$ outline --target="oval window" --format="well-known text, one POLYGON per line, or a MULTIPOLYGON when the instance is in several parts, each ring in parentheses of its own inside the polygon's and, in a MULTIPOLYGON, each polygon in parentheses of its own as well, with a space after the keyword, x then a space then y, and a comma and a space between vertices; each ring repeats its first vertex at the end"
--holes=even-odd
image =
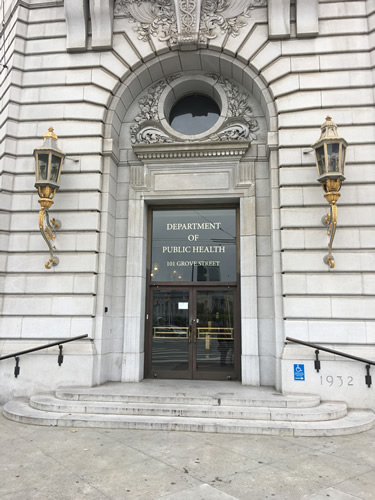
POLYGON ((169 117, 169 122, 172 128, 178 132, 187 135, 195 135, 208 131, 216 122, 220 115, 220 109, 216 102, 211 98, 206 95, 200 94, 192 94, 184 97, 177 101, 172 108, 169 117))

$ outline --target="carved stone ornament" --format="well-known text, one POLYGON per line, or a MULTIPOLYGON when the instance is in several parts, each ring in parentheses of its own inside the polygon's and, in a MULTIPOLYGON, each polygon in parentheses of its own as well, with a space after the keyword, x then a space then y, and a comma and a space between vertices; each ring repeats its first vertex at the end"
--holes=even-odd
POLYGON ((170 46, 183 43, 188 43, 199 37, 200 43, 205 43, 221 34, 225 34, 235 37, 246 24, 246 18, 250 18, 250 11, 255 7, 261 7, 266 5, 266 0, 140 0, 115 0, 114 12, 115 16, 122 16, 127 18, 135 24, 134 30, 138 35, 139 40, 147 41, 154 37, 170 46))
POLYGON ((178 4, 179 4, 180 13, 181 27, 180 31, 190 35, 196 31, 197 21, 197 0, 179 0, 178 4))
POLYGON ((205 43, 209 40, 214 39, 221 33, 230 35, 234 37, 238 35, 241 28, 247 24, 244 18, 250 17, 250 10, 253 6, 253 2, 249 2, 248 0, 239 0, 235 2, 228 0, 207 0, 202 4, 201 19, 201 24, 199 36, 200 43, 205 43))
POLYGON ((134 31, 138 34, 138 38, 143 41, 148 41, 152 36, 158 38, 159 41, 166 42, 171 46, 177 44, 177 26, 175 10, 172 0, 156 0, 152 1, 136 0, 116 0, 114 8, 114 16, 124 16, 136 24, 134 31))
POLYGON ((144 143, 148 144, 157 143, 173 142, 171 137, 162 129, 159 116, 158 109, 159 100, 162 93, 168 84, 179 78, 180 74, 176 74, 158 82, 150 87, 147 95, 139 99, 138 103, 140 111, 135 118, 135 123, 131 128, 131 141, 133 144, 140 143, 144 143))
POLYGON ((211 78, 223 88, 228 100, 228 116, 224 125, 218 133, 221 135, 219 140, 248 139, 253 140, 257 138, 255 133, 259 128, 257 120, 254 118, 252 109, 248 102, 249 95, 246 93, 241 93, 239 87, 234 84, 228 79, 222 77, 215 74, 208 74, 207 76, 211 78))
POLYGON ((159 101, 161 96, 167 85, 180 77, 178 73, 168 78, 158 82, 149 88, 147 95, 139 99, 139 112, 135 118, 135 122, 130 128, 132 144, 189 143, 217 142, 250 141, 256 139, 256 132, 259 128, 257 120, 254 118, 252 109, 248 102, 249 95, 240 91, 238 87, 230 81, 215 74, 210 74, 205 76, 213 79, 214 83, 221 86, 226 96, 227 100, 228 114, 220 128, 214 133, 205 136, 198 139, 187 135, 185 140, 180 135, 174 136, 164 128, 158 110, 159 101))

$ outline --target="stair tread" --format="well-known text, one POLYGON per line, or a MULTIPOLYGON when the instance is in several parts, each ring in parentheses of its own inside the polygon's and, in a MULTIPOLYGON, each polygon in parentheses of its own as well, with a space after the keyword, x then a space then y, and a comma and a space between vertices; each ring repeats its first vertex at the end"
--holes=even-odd
POLYGON ((86 401, 94 400, 96 401, 127 402, 155 402, 167 404, 175 404, 182 403, 200 405, 217 405, 224 406, 228 405, 235 406, 269 407, 280 408, 284 407, 297 408, 313 407, 319 405, 320 401, 319 396, 313 395, 284 395, 280 393, 268 391, 249 391, 219 392, 214 395, 210 394, 195 395, 186 388, 175 392, 163 393, 163 391, 158 392, 154 390, 150 393, 137 391, 125 393, 112 387, 107 388, 93 388, 72 388, 60 389, 56 391, 56 396, 61 400, 86 401))
POLYGON ((260 419, 269 420, 275 418, 281 421, 284 416, 286 420, 290 420, 294 417, 301 421, 301 417, 305 417, 309 420, 313 419, 338 418, 344 416, 347 410, 347 404, 340 402, 328 402, 322 403, 318 406, 303 408, 295 408, 281 407, 283 408, 241 406, 215 405, 195 405, 178 403, 174 405, 161 403, 119 402, 87 401, 60 400, 52 395, 41 394, 35 395, 30 398, 31 405, 36 409, 59 412, 89 413, 93 410, 96 415, 101 411, 108 413, 121 411, 132 410, 141 412, 151 411, 154 415, 158 412, 183 413, 210 413, 218 416, 233 413, 238 415, 242 414, 245 416, 236 418, 246 418, 246 416, 259 416, 260 419))
POLYGON ((374 424, 375 417, 374 413, 368 410, 351 410, 345 417, 335 420, 307 422, 297 422, 254 420, 230 419, 220 420, 212 418, 202 418, 171 416, 113 415, 75 413, 74 416, 68 413, 46 412, 32 408, 25 399, 15 399, 5 404, 3 411, 5 416, 14 420, 26 421, 43 425, 68 426, 83 426, 87 424, 93 426, 102 424, 106 427, 112 427, 121 423, 130 428, 141 428, 145 425, 150 425, 153 429, 178 430, 184 430, 212 432, 229 432, 250 433, 255 430, 259 432, 266 431, 290 431, 290 435, 332 435, 353 432, 370 429, 374 424))

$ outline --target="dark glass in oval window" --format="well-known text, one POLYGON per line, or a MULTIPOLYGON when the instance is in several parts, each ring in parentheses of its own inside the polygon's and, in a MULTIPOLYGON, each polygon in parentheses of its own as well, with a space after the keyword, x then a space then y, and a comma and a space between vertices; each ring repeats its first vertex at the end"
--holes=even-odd
POLYGON ((172 107, 169 118, 170 125, 176 131, 186 135, 194 135, 202 133, 210 129, 217 121, 220 115, 220 109, 216 102, 208 96, 200 94, 192 94, 182 98, 172 107))

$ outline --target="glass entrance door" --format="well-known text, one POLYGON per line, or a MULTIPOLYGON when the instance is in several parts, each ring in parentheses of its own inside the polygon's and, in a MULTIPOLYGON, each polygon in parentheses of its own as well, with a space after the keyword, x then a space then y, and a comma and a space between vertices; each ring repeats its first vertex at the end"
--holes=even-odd
POLYGON ((151 302, 148 316, 149 326, 149 355, 146 364, 146 371, 149 377, 174 378, 217 379, 233 379, 237 378, 238 367, 236 351, 238 338, 235 309, 235 288, 209 288, 205 289, 192 287, 182 288, 156 287, 151 290, 151 302))
POLYGON ((154 289, 152 292, 151 331, 151 376, 167 376, 169 372, 174 374, 175 378, 185 378, 190 370, 191 331, 190 324, 190 309, 189 290, 154 289))
POLYGON ((230 376, 234 376, 234 341, 235 332, 234 323, 234 303, 233 290, 214 291, 208 290, 197 290, 195 294, 196 318, 193 318, 193 325, 195 322, 194 337, 196 345, 194 364, 196 374, 220 373, 223 378, 230 376))

